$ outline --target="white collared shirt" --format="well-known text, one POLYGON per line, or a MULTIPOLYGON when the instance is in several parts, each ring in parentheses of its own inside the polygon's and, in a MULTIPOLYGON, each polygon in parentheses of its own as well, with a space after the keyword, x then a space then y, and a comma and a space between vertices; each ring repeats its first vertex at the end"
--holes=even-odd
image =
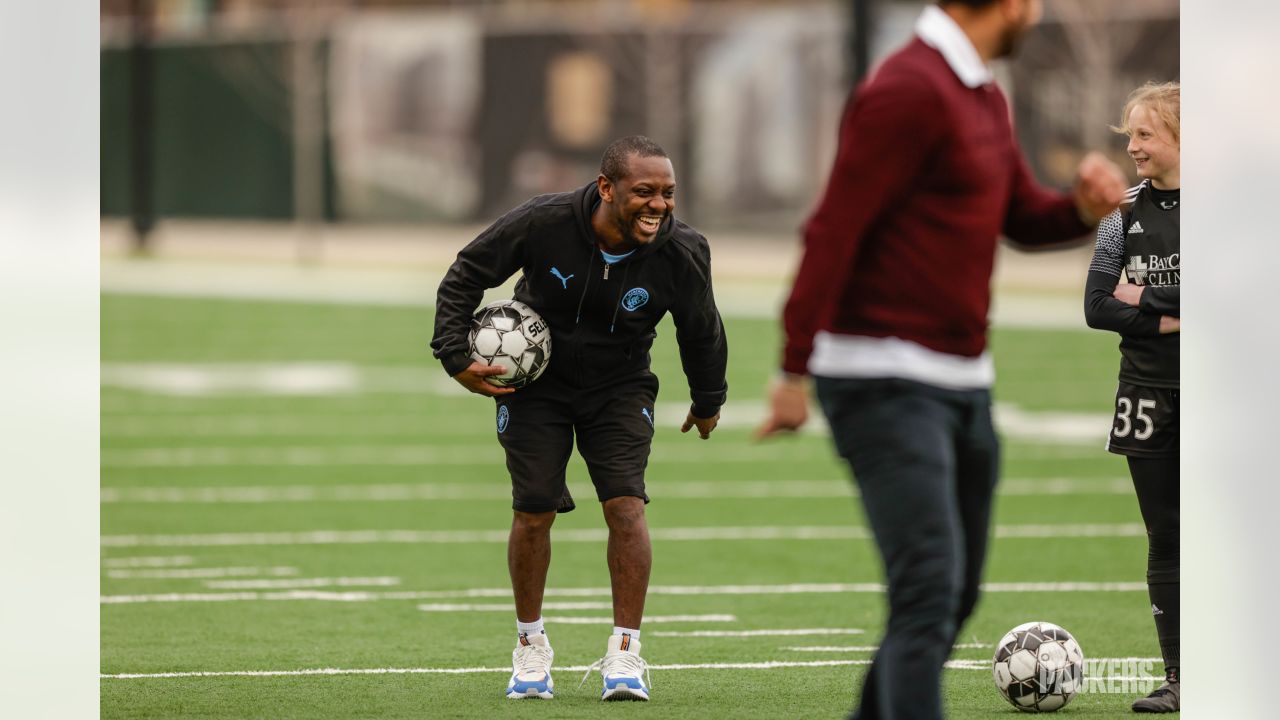
MULTIPOLYGON (((895 337, 874 337, 838 334, 821 331, 815 335, 813 352, 807 365, 811 375, 831 377, 884 378, 890 377, 913 380, 938 387, 963 390, 989 388, 994 382, 995 374, 993 358, 988 350, 973 358, 936 351, 914 342, 895 337)), ((916 35, 926 44, 940 52, 952 70, 967 87, 976 88, 993 82, 994 78, 969 39, 951 17, 934 4, 923 11, 915 26, 916 35)))
POLYGON ((895 337, 875 337, 837 334, 821 330, 814 337, 814 349, 807 366, 809 373, 814 376, 852 378, 895 378, 911 380, 946 389, 963 390, 991 388, 995 378, 994 361, 988 350, 973 358, 936 351, 914 342, 895 337))
POLYGON ((969 88, 976 88, 994 81, 994 77, 990 69, 983 61, 968 37, 954 20, 944 11, 936 5, 928 5, 915 23, 915 33, 925 44, 939 51, 958 78, 969 88))

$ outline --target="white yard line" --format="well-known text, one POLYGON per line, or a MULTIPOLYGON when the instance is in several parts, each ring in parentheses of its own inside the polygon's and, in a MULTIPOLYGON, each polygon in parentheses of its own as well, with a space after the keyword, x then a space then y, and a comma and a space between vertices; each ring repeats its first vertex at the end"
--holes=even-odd
POLYGON ((649 590, 650 595, 692 596, 709 595, 811 594, 850 592, 880 592, 884 587, 877 583, 793 583, 789 584, 716 585, 712 586, 652 586, 649 590))
MULTIPOLYGON (((511 498, 510 484, 444 483, 420 484, 245 486, 103 488, 100 492, 100 503, 259 503, 316 502, 396 502, 420 500, 497 500, 511 498)), ((780 480, 736 482, 695 481, 682 483, 651 482, 646 484, 648 492, 655 496, 686 499, 817 498, 850 497, 854 491, 849 481, 806 481, 780 480)))
POLYGON ((325 587, 363 587, 367 586, 384 587, 400 585, 400 577, 368 577, 302 578, 282 580, 222 580, 208 581, 203 584, 212 589, 235 589, 239 590, 316 588, 325 587))
MULTIPOLYGON (((426 436, 480 437, 487 429, 487 424, 446 425, 425 416, 406 416, 402 419, 371 416, 367 423, 346 415, 322 419, 292 416, 199 416, 192 418, 153 415, 116 417, 107 414, 103 419, 102 432, 105 438, 138 437, 161 439, 204 437, 338 437, 350 439, 376 437, 419 438, 426 436)), ((996 407, 996 425, 1002 435, 1011 440, 1097 448, 1108 427, 1106 416, 1092 413, 1032 412, 996 407)), ((754 429, 762 421, 765 408, 758 402, 742 402, 747 411, 726 407, 720 427, 728 429, 754 429)), ((656 410, 659 426, 678 427, 687 411, 687 404, 659 403, 656 410)), ((816 408, 811 408, 811 420, 801 432, 806 435, 828 436, 829 432, 816 408)), ((428 394, 444 394, 433 388, 428 394)))
POLYGON ((995 527, 995 538, 1053 538, 1076 537, 1138 537, 1146 535, 1145 525, 1130 523, 1128 524, 1089 524, 1067 525, 1004 525, 995 527))
POLYGON ((878 646, 790 646, 780 648, 781 650, 799 652, 850 652, 863 653, 874 652, 878 650, 878 646))
MULTIPOLYGON (((461 500, 494 500, 510 498, 511 490, 508 484, 446 483, 359 485, 301 485, 169 487, 107 487, 100 490, 100 503, 188 503, 192 504, 322 502, 384 502, 461 500)), ((757 481, 703 481, 646 483, 650 496, 677 499, 710 499, 849 498, 857 495, 857 489, 848 480, 803 480, 780 479, 757 481)), ((1097 479, 1048 478, 1044 479, 1012 479, 1001 482, 998 494, 1023 496, 1094 495, 1127 495, 1133 492, 1130 480, 1121 478, 1097 479)))
MULTIPOLYGON (((885 586, 877 583, 794 583, 790 584, 717 585, 679 586, 651 585, 646 593, 650 596, 711 596, 736 595, 816 594, 852 592, 882 592, 885 586)), ((507 598, 511 597, 511 588, 473 588, 457 590, 411 591, 412 597, 407 593, 394 593, 394 599, 439 600, 450 599, 507 598)), ((610 587, 552 588, 545 589, 544 597, 611 597, 612 591, 610 587)))
MULTIPOLYGON (((476 438, 483 429, 478 423, 459 424, 456 419, 444 414, 353 412, 328 412, 318 409, 315 414, 302 414, 276 409, 257 414, 215 413, 193 409, 191 404, 177 403, 175 407, 148 412, 135 405, 110 404, 104 401, 100 427, 103 438, 151 438, 160 439, 217 437, 224 438, 276 438, 281 437, 366 438, 375 437, 420 438, 440 435, 476 438)), ((357 402, 367 408, 368 400, 361 399, 357 402)))
POLYGON ((335 361, 331 362, 291 362, 269 363, 247 362, 205 363, 101 363, 100 384, 107 388, 119 388, 175 397, 250 396, 335 396, 370 393, 465 395, 465 391, 441 372, 429 367, 382 367, 335 361))
MULTIPOLYGON (((348 362, 122 363, 103 362, 99 379, 103 387, 125 389, 174 398, 293 396, 328 397, 383 393, 464 396, 465 390, 433 368, 366 365, 348 362)), ((399 427, 371 423, 343 434, 340 428, 353 426, 352 417, 339 418, 339 422, 295 416, 263 418, 230 415, 189 417, 167 424, 129 422, 129 418, 105 417, 101 427, 104 435, 179 437, 186 435, 306 435, 310 426, 319 434, 370 435, 378 426, 396 436, 406 436, 405 429, 422 425, 425 417, 418 417, 399 427)), ((1008 403, 995 404, 994 421, 1001 433, 1010 439, 1099 446, 1110 427, 1110 415, 1104 412, 1029 411, 1008 403)), ((736 400, 722 407, 721 428, 754 429, 763 421, 768 410, 762 400, 736 400)), ((655 408, 656 421, 662 426, 679 426, 687 412, 687 402, 659 402, 655 408)), ((823 416, 816 407, 802 432, 819 435, 830 434, 823 416)))
MULTIPOLYGON (((327 467, 344 466, 381 467, 428 467, 444 465, 502 467, 503 459, 501 448, 496 444, 453 444, 446 445, 398 445, 334 446, 330 445, 272 446, 110 448, 100 451, 101 466, 105 468, 170 467, 327 467)), ((703 447, 687 443, 655 443, 649 462, 653 464, 680 463, 705 465, 758 464, 764 462, 795 463, 831 460, 827 455, 815 455, 812 447, 798 443, 775 442, 767 444, 736 446, 728 453, 709 452, 703 447)), ((1067 459, 1100 457, 1102 445, 1048 445, 1034 449, 1036 456, 1045 459, 1067 459)))
MULTIPOLYGON (((174 535, 118 535, 101 537, 102 547, 197 547, 375 544, 442 544, 507 543, 510 530, 496 530, 379 530, 229 533, 174 535)), ((870 538, 870 532, 863 526, 827 526, 692 527, 688 528, 651 528, 651 539, 663 541, 847 540, 864 540, 870 538)), ((994 530, 996 538, 1144 537, 1146 528, 1139 523, 1118 524, 998 525, 994 530)), ((553 536, 557 543, 595 543, 608 541, 608 530, 604 528, 558 530, 553 536)))
POLYGON ((943 666, 951 669, 972 670, 984 670, 990 672, 992 668, 992 660, 987 660, 960 659, 948 660, 943 666))
MULTIPOLYGON (((498 444, 469 444, 448 441, 438 445, 378 445, 356 446, 314 445, 297 446, 163 447, 102 450, 101 457, 102 467, 220 467, 397 466, 474 465, 502 467, 503 457, 498 444)), ((710 453, 703 447, 677 441, 655 444, 649 462, 654 463, 716 464, 773 462, 782 463, 812 462, 816 458, 825 462, 827 457, 815 454, 813 446, 783 441, 753 445, 735 445, 729 453, 710 453)), ((1100 444, 1072 445, 1031 442, 1009 446, 1010 454, 1022 453, 1043 460, 1092 460, 1098 457, 1100 444)), ((467 440, 476 437, 476 433, 465 433, 467 440)))
MULTIPOLYGON (((243 447, 162 447, 101 450, 101 466, 108 468, 143 467, 270 467, 293 466, 380 466, 492 465, 499 468, 503 460, 501 447, 495 442, 482 444, 422 445, 356 445, 340 446, 322 445, 243 447)), ((800 461, 812 459, 812 450, 789 442, 737 448, 728 456, 711 453, 693 444, 686 443, 682 445, 665 444, 654 447, 649 463, 675 462, 704 464, 755 463, 766 461, 800 461)))
POLYGON ((173 567, 190 565, 194 563, 194 557, 182 555, 183 556, 141 556, 103 559, 101 564, 105 567, 112 568, 137 568, 141 567, 152 568, 173 567))
POLYGON ((1046 478, 1042 479, 1015 479, 1001 480, 997 488, 997 494, 1008 496, 1072 495, 1128 495, 1134 492, 1131 480, 1127 478, 1104 478, 1094 479, 1072 478, 1046 478))
MULTIPOLYGON (((199 412, 191 405, 165 408, 161 411, 147 411, 137 404, 105 403, 101 428, 104 438, 270 437, 421 437, 428 435, 478 436, 485 428, 476 423, 461 425, 423 414, 328 413, 304 414, 286 413, 252 414, 199 412)), ((1104 435, 1108 426, 1105 414, 1040 411, 1027 411, 1013 405, 1000 404, 995 407, 996 422, 1002 433, 1013 439, 1097 443, 1100 429, 1104 435)), ((420 380, 385 378, 376 381, 364 379, 377 372, 369 367, 351 366, 349 380, 325 394, 345 396, 357 392, 412 392, 436 395, 461 395, 457 386, 441 385, 439 379, 420 380)), ((723 428, 756 428, 764 418, 765 408, 760 401, 740 401, 727 404, 723 410, 723 428)), ((687 409, 687 403, 662 402, 657 405, 658 424, 678 425, 687 409)), ((301 377, 285 387, 240 393, 244 396, 301 394, 301 377)), ((816 406, 803 433, 822 436, 830 434, 816 406)), ((163 396, 190 395, 176 390, 163 392, 163 396)), ((175 368, 165 372, 176 376, 167 383, 183 375, 175 368)), ((215 375, 204 383, 213 386, 219 381, 215 375)), ((302 374, 300 366, 292 373, 302 374)), ((310 371, 315 376, 321 367, 310 371)))
MULTIPOLYGON (((324 668, 289 670, 251 670, 144 673, 100 673, 100 679, 145 679, 223 677, 258 677, 409 674, 510 674, 511 666, 498 667, 418 668, 324 668)), ((656 671, 717 670, 768 670, 772 669, 858 666, 870 664, 869 658, 811 661, 772 661, 728 663, 668 664, 650 664, 648 669, 656 671)), ((983 660, 953 660, 944 664, 948 669, 990 671, 990 662, 983 660)), ((1102 658, 1098 662, 1119 661, 1159 661, 1159 658, 1102 658)), ((565 672, 586 672, 589 665, 559 666, 558 670, 565 672)))
MULTIPOLYGON (((801 652, 855 652, 859 653, 874 652, 878 650, 880 646, 792 646, 780 648, 783 650, 801 652)), ((961 643, 953 646, 953 650, 960 649, 984 649, 991 648, 991 645, 982 643, 961 643)))
POLYGON ((1134 592, 1146 590, 1146 584, 1142 582, 1012 582, 998 583, 984 583, 981 588, 986 592, 994 593, 1007 592, 1012 593, 1035 592, 1134 592))
POLYGON ((107 576, 112 579, 197 579, 256 576, 290 576, 298 574, 298 569, 293 567, 216 567, 212 568, 182 568, 114 569, 108 570, 107 576))
MULTIPOLYGON (((513 603, 456 604, 442 603, 421 604, 416 607, 420 610, 427 612, 481 612, 490 611, 513 612, 515 607, 513 603)), ((614 607, 611 602, 544 602, 542 606, 543 610, 610 610, 614 607)))
MULTIPOLYGON (((300 601, 367 602, 390 600, 429 600, 472 597, 510 597, 510 588, 485 588, 457 591, 357 591, 335 592, 307 590, 293 590, 277 592, 171 593, 100 596, 101 604, 121 604, 183 602, 300 601)), ((688 596, 869 593, 882 593, 886 588, 880 583, 815 583, 811 584, 697 586, 652 586, 647 593, 651 596, 688 596)), ((1066 592, 1146 592, 1146 584, 1138 582, 1044 582, 1040 583, 985 583, 982 587, 985 592, 999 593, 1066 592)), ((546 597, 611 597, 610 588, 548 588, 546 597)))
MULTIPOLYGON (((645 624, 658 623, 715 622, 725 623, 738 622, 737 616, 730 614, 704 614, 700 615, 662 615, 644 616, 645 624)), ((588 617, 556 617, 552 616, 544 618, 547 623, 562 625, 566 624, 577 625, 612 625, 614 621, 613 616, 588 617)))
POLYGON ((704 638, 793 636, 857 635, 864 634, 865 630, 854 628, 800 628, 796 629, 766 629, 735 631, 702 630, 696 631, 646 631, 648 636, 690 638, 704 638))
MULTIPOLYGON (((511 667, 471 667, 467 668, 356 668, 352 669, 324 668, 296 670, 258 671, 195 671, 189 672, 100 674, 101 679, 185 678, 190 677, 261 677, 315 675, 370 675, 393 674, 450 674, 511 673, 511 667)), ((769 669, 799 667, 817 667, 866 664, 870 662, 865 660, 831 660, 829 661, 789 662, 776 661, 755 663, 717 663, 662 665, 649 665, 649 670, 740 669, 769 669)), ((564 672, 586 672, 589 665, 557 666, 557 670, 564 672)))

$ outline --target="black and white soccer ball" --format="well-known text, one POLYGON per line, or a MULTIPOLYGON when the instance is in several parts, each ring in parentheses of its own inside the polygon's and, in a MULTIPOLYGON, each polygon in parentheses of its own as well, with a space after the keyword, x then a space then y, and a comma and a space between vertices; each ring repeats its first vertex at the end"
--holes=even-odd
POLYGON ((1052 623, 1044 622, 1030 622, 1015 627, 1003 636, 997 646, 993 660, 993 673, 995 684, 1002 694, 1014 707, 1027 712, 1051 712, 1063 707, 1075 696, 1083 684, 1084 656, 1080 645, 1068 631, 1052 623))
POLYGON ((497 386, 519 388, 533 382, 546 370, 551 354, 551 333, 545 320, 529 306, 516 300, 500 300, 485 306, 474 315, 468 341, 470 358, 488 365, 504 365, 508 370, 504 374, 485 377, 486 381, 497 386))

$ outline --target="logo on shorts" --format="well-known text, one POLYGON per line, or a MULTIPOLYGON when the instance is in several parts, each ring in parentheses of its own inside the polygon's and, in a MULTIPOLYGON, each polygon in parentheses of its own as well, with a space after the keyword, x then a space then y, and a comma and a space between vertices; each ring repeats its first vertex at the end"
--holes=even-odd
POLYGON ((652 428, 654 425, 654 421, 651 413, 648 408, 641 408, 641 412, 648 421, 652 428))
POLYGON ((637 287, 627 291, 623 297, 621 303, 624 309, 630 311, 634 311, 646 304, 649 300, 649 293, 645 289, 637 287))
POLYGON ((498 410, 497 419, 497 429, 498 433, 503 433, 507 427, 509 422, 509 411, 506 405, 501 405, 498 410))

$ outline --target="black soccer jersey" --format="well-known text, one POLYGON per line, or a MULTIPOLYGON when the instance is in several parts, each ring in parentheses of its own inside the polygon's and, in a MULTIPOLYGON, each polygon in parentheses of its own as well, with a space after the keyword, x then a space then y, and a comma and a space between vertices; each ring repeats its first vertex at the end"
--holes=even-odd
POLYGON ((1086 315, 1091 326, 1120 332, 1122 357, 1119 379, 1124 382, 1153 387, 1175 388, 1179 386, 1179 333, 1158 334, 1160 315, 1179 316, 1180 290, 1180 202, 1178 190, 1161 191, 1145 181, 1128 193, 1131 201, 1106 217, 1100 224, 1086 292, 1086 315), (1122 270, 1130 283, 1145 286, 1140 305, 1135 309, 1110 295, 1122 270))

